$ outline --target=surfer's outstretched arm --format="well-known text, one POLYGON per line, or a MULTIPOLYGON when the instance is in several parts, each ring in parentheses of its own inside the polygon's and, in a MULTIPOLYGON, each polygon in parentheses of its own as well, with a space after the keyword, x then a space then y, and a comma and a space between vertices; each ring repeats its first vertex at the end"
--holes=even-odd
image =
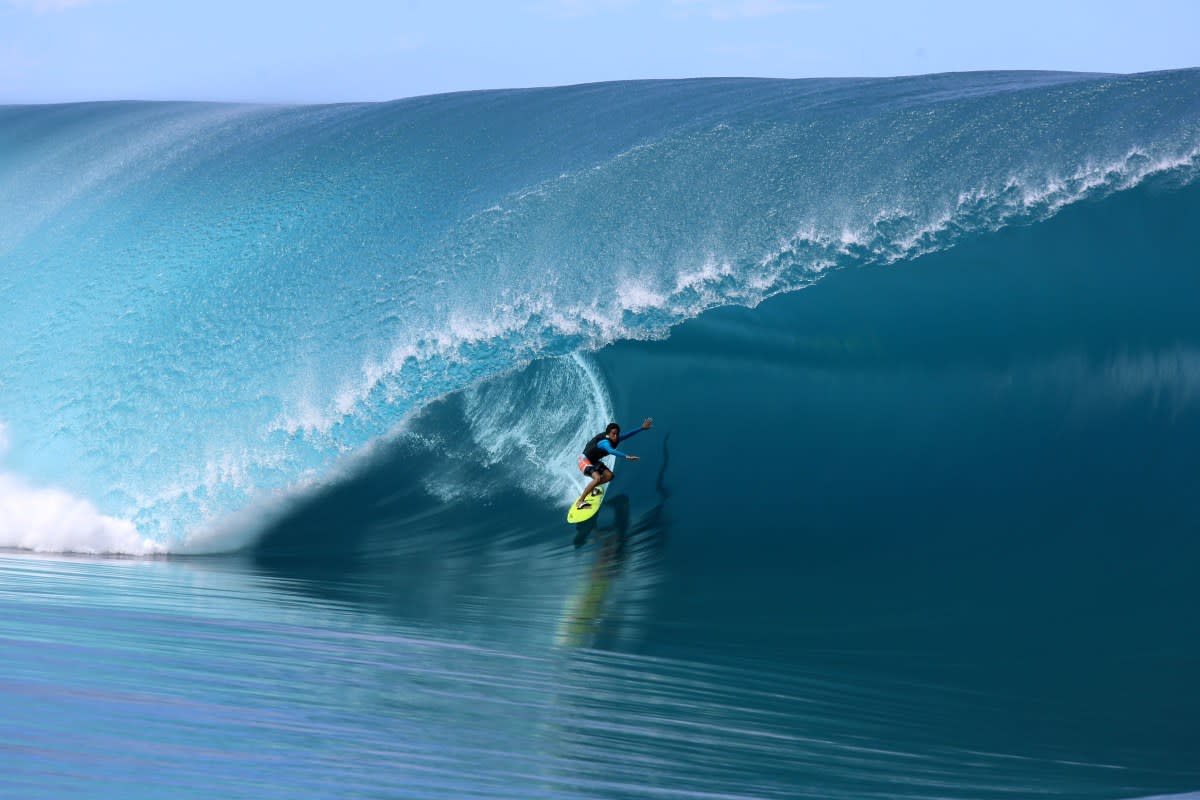
POLYGON ((618 440, 618 444, 635 435, 651 428, 653 424, 653 418, 646 418, 640 427, 630 432, 621 435, 618 440))

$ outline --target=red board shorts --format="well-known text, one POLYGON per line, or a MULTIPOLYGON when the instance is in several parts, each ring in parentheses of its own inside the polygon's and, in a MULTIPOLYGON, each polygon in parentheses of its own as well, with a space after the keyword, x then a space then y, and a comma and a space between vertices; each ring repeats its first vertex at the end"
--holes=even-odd
POLYGON ((608 468, 602 463, 597 464, 590 461, 586 455, 580 455, 578 462, 578 466, 583 475, 591 477, 596 470, 604 471, 608 468))

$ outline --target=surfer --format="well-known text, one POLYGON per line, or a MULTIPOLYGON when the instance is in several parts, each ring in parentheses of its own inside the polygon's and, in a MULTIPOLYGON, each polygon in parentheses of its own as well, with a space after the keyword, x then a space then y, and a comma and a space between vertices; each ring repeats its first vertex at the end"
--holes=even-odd
POLYGON ((612 480, 614 474, 601 459, 609 454, 631 461, 638 461, 638 456, 627 454, 615 448, 619 443, 643 431, 652 428, 653 418, 646 418, 640 428, 621 436, 619 425, 615 422, 607 425, 605 431, 593 437, 585 446, 578 462, 579 468, 583 474, 591 479, 576 504, 578 510, 589 508, 591 504, 586 500, 595 488, 612 480))

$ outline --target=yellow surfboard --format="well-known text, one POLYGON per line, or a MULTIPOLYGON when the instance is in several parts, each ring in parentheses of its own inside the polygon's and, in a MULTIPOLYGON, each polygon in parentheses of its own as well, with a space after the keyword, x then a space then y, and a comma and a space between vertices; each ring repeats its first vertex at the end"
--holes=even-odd
POLYGON ((581 510, 576 507, 576 501, 573 501, 567 515, 567 522, 573 524, 584 522, 592 517, 597 513, 604 498, 604 493, 607 485, 600 485, 588 499, 589 507, 585 508, 581 510), (599 495, 594 493, 599 491, 599 495))

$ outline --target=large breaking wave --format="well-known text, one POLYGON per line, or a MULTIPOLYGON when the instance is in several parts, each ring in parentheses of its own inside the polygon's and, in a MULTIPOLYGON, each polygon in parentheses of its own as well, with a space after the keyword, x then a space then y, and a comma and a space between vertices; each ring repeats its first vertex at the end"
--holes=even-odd
MULTIPOLYGON (((521 454, 521 485, 532 495, 558 503, 571 493, 570 456, 583 432, 613 416, 611 389, 586 355, 620 340, 655 340, 716 306, 747 306, 811 285, 833 269, 906 260, 989 238, 1001 229, 1043 223, 1066 207, 1144 186, 1187 186, 1200 166, 1200 72, 1182 71, 1128 76, 1039 73, 983 73, 875 80, 693 80, 457 94, 379 104, 291 107, 126 103, 0 108, 0 421, 3 437, 0 545, 42 550, 140 553, 225 549, 245 542, 244 533, 367 460, 380 440, 398 436, 434 400, 471 386, 463 431, 441 435, 443 462, 420 482, 444 501, 487 488, 469 471, 449 468, 460 448, 490 463, 521 454)), ((1115 384, 1188 370, 1190 350, 1175 358, 1132 356, 1108 370, 1115 384)))

